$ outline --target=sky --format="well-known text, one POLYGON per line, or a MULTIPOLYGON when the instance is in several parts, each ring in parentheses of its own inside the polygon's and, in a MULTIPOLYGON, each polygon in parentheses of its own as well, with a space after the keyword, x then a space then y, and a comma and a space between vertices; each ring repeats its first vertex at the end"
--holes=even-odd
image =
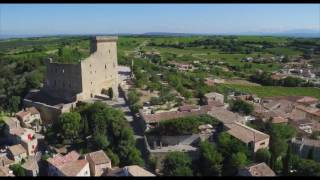
POLYGON ((0 4, 0 34, 47 34, 66 34, 123 33, 167 32, 188 33, 228 33, 251 32, 279 32, 300 29, 320 30, 320 4, 0 4))

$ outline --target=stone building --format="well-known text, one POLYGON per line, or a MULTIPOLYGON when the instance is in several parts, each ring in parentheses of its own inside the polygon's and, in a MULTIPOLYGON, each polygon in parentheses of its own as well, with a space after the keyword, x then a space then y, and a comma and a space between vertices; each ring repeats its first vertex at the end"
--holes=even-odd
POLYGON ((112 168, 111 164, 111 160, 109 158, 104 152, 103 150, 99 150, 99 151, 92 152, 85 155, 85 159, 89 162, 90 172, 91 176, 101 176, 108 168, 112 168))
POLYGON ((112 87, 113 93, 113 98, 117 100, 118 94, 118 74, 117 51, 117 37, 97 36, 91 40, 90 56, 78 63, 74 63, 70 64, 53 62, 53 61, 50 57, 46 62, 47 71, 44 85, 40 91, 32 91, 24 98, 24 105, 28 107, 33 106, 39 110, 44 124, 51 124, 61 113, 69 111, 76 106, 76 102, 91 99, 112 87))

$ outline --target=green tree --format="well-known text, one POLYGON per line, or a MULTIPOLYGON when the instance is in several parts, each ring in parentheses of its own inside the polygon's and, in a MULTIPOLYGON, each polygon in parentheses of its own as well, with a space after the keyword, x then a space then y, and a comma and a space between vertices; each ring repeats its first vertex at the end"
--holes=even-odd
POLYGON ((18 96, 13 96, 9 98, 9 109, 11 114, 19 111, 20 101, 22 99, 18 96))
POLYGON ((14 165, 10 165, 9 168, 14 172, 12 173, 16 176, 26 176, 25 172, 21 165, 22 164, 12 164, 14 165))
POLYGON ((275 169, 275 164, 277 159, 282 156, 287 149, 287 145, 288 146, 286 141, 282 139, 278 136, 271 136, 270 141, 270 146, 271 158, 271 162, 270 162, 272 170, 273 169, 275 169))
POLYGON ((88 121, 86 117, 84 117, 83 120, 83 128, 84 136, 85 136, 89 135, 90 129, 89 128, 88 121))
POLYGON ((136 104, 139 100, 139 95, 136 90, 130 90, 128 94, 128 101, 130 105, 132 105, 136 104))
POLYGON ((63 56, 63 47, 59 47, 61 48, 58 48, 58 56, 61 57, 63 56))
POLYGON ((114 153, 109 149, 107 149, 106 153, 109 158, 110 158, 112 165, 113 166, 118 166, 120 162, 118 155, 114 153))
POLYGON ((191 158, 187 155, 181 152, 172 152, 168 154, 164 160, 163 165, 163 172, 165 176, 192 176, 193 174, 191 167, 191 158))
POLYGON ((311 147, 308 152, 307 159, 309 159, 313 160, 314 158, 314 147, 311 147))
POLYGON ((222 172, 222 164, 223 158, 221 154, 217 151, 213 144, 211 144, 207 141, 203 141, 205 142, 201 142, 200 147, 200 157, 199 159, 200 171, 203 176, 220 176, 222 172))
POLYGON ((94 136, 96 136, 99 143, 98 144, 105 149, 108 149, 113 152, 116 156, 114 156, 114 161, 119 161, 119 166, 124 166, 134 164, 142 165, 143 163, 140 152, 136 148, 136 141, 134 137, 133 131, 129 124, 126 120, 122 111, 117 109, 115 109, 100 102, 95 102, 95 103, 83 106, 78 108, 77 111, 79 111, 82 117, 86 117, 90 128, 91 132, 95 132, 94 136), (105 143, 107 139, 109 143, 105 143))
POLYGON ((317 162, 313 160, 305 159, 299 157, 295 155, 293 158, 294 159, 293 164, 293 168, 291 168, 296 170, 296 172, 292 173, 293 175, 300 176, 320 176, 320 163, 317 162))
POLYGON ((237 152, 239 153, 232 154, 230 162, 230 166, 228 167, 232 167, 232 171, 235 173, 233 174, 237 173, 237 172, 239 169, 244 167, 247 163, 247 158, 246 154, 242 152, 237 152))
POLYGON ((244 115, 248 115, 252 113, 253 109, 253 105, 250 104, 242 100, 236 100, 232 103, 231 108, 231 110, 236 112, 240 112, 246 114, 244 115))
POLYGON ((108 147, 110 143, 109 142, 106 135, 102 134, 101 135, 98 131, 96 134, 95 132, 94 139, 94 140, 100 150, 101 149, 106 150, 108 147))
POLYGON ((269 150, 265 148, 261 149, 260 149, 256 152, 255 157, 255 161, 258 162, 265 162, 266 164, 270 164, 270 162, 271 154, 269 150))
POLYGON ((129 153, 128 158, 129 164, 133 164, 143 166, 144 164, 144 162, 142 158, 141 159, 141 154, 139 150, 136 148, 131 148, 129 153))
POLYGON ((41 73, 38 71, 34 71, 32 72, 26 76, 26 89, 28 90, 36 88, 39 88, 41 84, 43 78, 41 73))
POLYGON ((282 174, 286 176, 289 175, 292 165, 292 155, 291 146, 289 145, 287 149, 287 152, 285 158, 283 158, 283 167, 282 174))
POLYGON ((78 137, 81 130, 81 117, 79 113, 77 112, 70 112, 68 113, 64 113, 60 116, 59 121, 58 121, 61 133, 63 137, 64 138, 69 139, 73 141, 78 137))

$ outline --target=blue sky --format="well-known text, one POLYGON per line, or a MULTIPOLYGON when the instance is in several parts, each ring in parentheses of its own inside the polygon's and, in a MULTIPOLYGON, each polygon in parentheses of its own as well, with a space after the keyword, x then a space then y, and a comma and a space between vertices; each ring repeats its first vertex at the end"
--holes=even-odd
POLYGON ((298 29, 307 29, 320 30, 320 4, 0 4, 0 33, 5 34, 46 34, 111 33, 134 33, 157 32, 204 33, 228 33, 251 32, 277 32, 298 29))

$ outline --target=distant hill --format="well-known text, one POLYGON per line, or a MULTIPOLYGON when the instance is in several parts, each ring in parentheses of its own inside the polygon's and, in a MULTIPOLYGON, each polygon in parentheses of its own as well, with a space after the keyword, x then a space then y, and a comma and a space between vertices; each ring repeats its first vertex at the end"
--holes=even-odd
POLYGON ((19 38, 37 37, 58 36, 86 36, 103 35, 107 35, 126 36, 130 35, 147 36, 170 36, 181 37, 194 36, 198 36, 205 35, 203 36, 216 35, 243 35, 264 36, 279 36, 292 37, 313 38, 320 38, 320 30, 298 29, 294 30, 279 32, 272 33, 260 32, 250 32, 228 33, 190 33, 158 32, 148 32, 139 34, 137 33, 120 33, 114 34, 116 33, 110 34, 103 33, 91 34, 71 34, 39 35, 18 35, 0 34, 0 39, 19 38))
POLYGON ((142 35, 157 36, 190 36, 201 35, 203 34, 191 33, 180 33, 164 32, 146 32, 148 33, 139 34, 142 35))

